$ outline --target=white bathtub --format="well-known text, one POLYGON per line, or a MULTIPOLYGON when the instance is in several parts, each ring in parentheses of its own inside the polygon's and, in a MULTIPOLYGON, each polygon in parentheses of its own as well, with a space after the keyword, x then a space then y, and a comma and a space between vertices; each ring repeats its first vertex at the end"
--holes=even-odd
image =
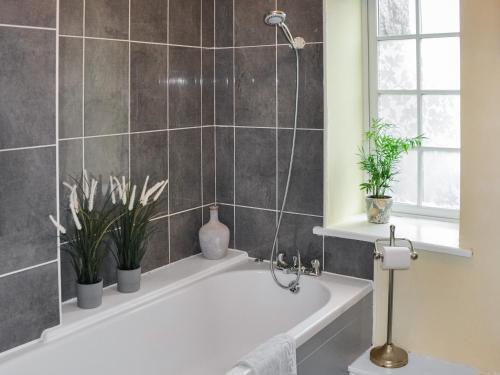
POLYGON ((243 369, 233 368, 238 359, 272 336, 286 331, 296 339, 298 347, 329 324, 350 307, 372 291, 372 284, 367 281, 329 274, 316 278, 304 276, 301 280, 301 292, 295 295, 274 285, 266 264, 257 264, 240 252, 232 252, 226 260, 211 262, 197 256, 171 265, 145 276, 141 292, 134 295, 123 295, 110 288, 105 291, 104 303, 101 308, 89 311, 76 309, 73 302, 64 305, 62 326, 46 331, 41 341, 0 357, 0 374, 30 375, 35 374, 68 375, 108 374, 131 375, 143 374, 148 375, 199 375, 244 374, 243 369))

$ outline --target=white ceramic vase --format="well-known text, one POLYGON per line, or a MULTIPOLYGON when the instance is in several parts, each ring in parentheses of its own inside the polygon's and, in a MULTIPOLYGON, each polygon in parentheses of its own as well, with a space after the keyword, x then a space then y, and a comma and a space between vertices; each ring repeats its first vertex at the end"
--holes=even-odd
POLYGON ((230 236, 229 228, 218 220, 218 206, 210 206, 210 220, 200 228, 199 233, 200 246, 203 254, 207 259, 215 260, 222 258, 227 254, 230 236))

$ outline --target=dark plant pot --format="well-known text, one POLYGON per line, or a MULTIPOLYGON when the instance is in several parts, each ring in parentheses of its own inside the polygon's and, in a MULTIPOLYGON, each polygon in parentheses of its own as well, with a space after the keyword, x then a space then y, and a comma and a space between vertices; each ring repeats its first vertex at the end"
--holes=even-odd
POLYGON ((370 223, 381 224, 385 224, 389 222, 392 210, 393 198, 391 197, 376 198, 369 195, 366 199, 367 214, 367 218, 370 223))
POLYGON ((119 292, 124 293, 132 293, 137 291, 140 289, 141 279, 141 267, 134 270, 125 270, 117 269, 117 288, 119 292))
POLYGON ((77 283, 77 304, 79 308, 86 309, 92 309, 98 307, 102 304, 103 286, 103 281, 101 280, 100 282, 93 284, 83 284, 77 283))

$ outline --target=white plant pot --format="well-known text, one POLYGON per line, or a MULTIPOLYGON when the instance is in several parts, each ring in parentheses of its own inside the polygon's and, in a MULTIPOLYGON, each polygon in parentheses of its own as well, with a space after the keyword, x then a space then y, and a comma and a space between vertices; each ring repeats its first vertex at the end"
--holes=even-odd
POLYGON ((393 201, 393 197, 376 198, 369 196, 366 199, 367 214, 367 218, 370 223, 381 224, 385 224, 389 222, 392 210, 393 201))
POLYGON ((218 206, 210 206, 210 218, 209 222, 202 226, 199 231, 199 237, 202 254, 208 259, 214 260, 222 258, 227 255, 230 236, 229 228, 218 220, 218 206))

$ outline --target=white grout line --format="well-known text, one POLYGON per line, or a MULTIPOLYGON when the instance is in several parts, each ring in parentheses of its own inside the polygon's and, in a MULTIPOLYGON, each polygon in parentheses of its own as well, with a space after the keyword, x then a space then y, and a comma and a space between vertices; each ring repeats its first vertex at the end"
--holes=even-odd
POLYGON ((47 265, 54 263, 58 263, 59 260, 57 258, 46 262, 41 263, 27 267, 13 271, 5 273, 1 275, 0 274, 0 279, 3 278, 30 270, 47 265))
POLYGON ((128 65, 128 123, 128 171, 129 181, 132 177, 131 172, 131 73, 132 75, 131 68, 131 41, 130 43, 131 35, 131 0, 129 0, 128 5, 128 60, 129 58, 128 65))
MULTIPOLYGON (((233 205, 234 203, 233 212, 233 235, 234 237, 233 242, 235 249, 236 247, 236 184, 236 126, 233 129, 233 205)), ((232 51, 233 85, 233 125, 236 125, 236 109, 235 105, 236 87, 235 83, 236 79, 235 62, 235 49, 233 48, 232 51)), ((233 0, 232 5, 232 43, 234 48, 235 44, 235 5, 236 1, 233 0)))
POLYGON ((36 30, 42 30, 55 31, 57 30, 57 26, 56 28, 50 27, 46 27, 28 26, 24 25, 6 24, 0 23, 0 27, 13 28, 29 29, 36 30))
POLYGON ((191 208, 184 210, 176 212, 169 214, 162 215, 154 218, 152 221, 161 220, 161 219, 168 218, 182 214, 200 209, 202 209, 210 206, 214 203, 212 202, 210 203, 209 203, 191 208))
MULTIPOLYGON (((274 126, 276 130, 275 131, 275 209, 276 207, 275 223, 276 229, 278 225, 279 215, 278 209, 279 207, 279 156, 278 131, 279 122, 278 109, 279 111, 278 102, 278 39, 278 31, 276 26, 275 28, 275 122, 274 126)), ((279 247, 279 239, 276 245, 278 251, 279 247)), ((277 1, 275 1, 275 9, 277 9, 277 1)))
POLYGON ((6 152, 24 150, 34 149, 43 148, 47 148, 56 146, 56 144, 49 144, 45 145, 30 146, 20 147, 16 147, 12 148, 0 149, 0 152, 6 152))
MULTIPOLYGON (((83 1, 82 31, 83 36, 82 43, 82 137, 85 136, 85 69, 86 47, 86 39, 85 41, 86 27, 85 23, 86 15, 86 0, 83 1)), ((85 141, 83 137, 82 140, 82 170, 86 169, 85 168, 85 141)))
MULTIPOLYGON (((60 31, 59 14, 60 9, 59 4, 59 0, 56 0, 56 47, 55 88, 55 127, 56 149, 56 219, 59 224, 60 222, 60 161, 59 138, 59 75, 60 53, 60 45, 58 36, 60 31)), ((61 264, 61 239, 58 232, 56 241, 58 285, 58 290, 59 324, 62 324, 62 287, 61 264)))
MULTIPOLYGON (((216 141, 217 133, 214 125, 213 147, 214 145, 214 202, 217 203, 217 145, 216 141)), ((216 57, 215 50, 213 50, 213 120, 212 122, 215 126, 216 120, 216 57)), ((213 48, 216 44, 216 21, 215 23, 216 15, 216 0, 212 0, 213 4, 213 48)))
MULTIPOLYGON (((268 126, 264 126, 236 125, 238 126, 232 125, 214 125, 217 127, 224 127, 229 128, 234 127, 238 128, 251 129, 267 129, 288 130, 293 130, 293 127, 277 127, 274 125, 268 126)), ((299 128, 298 126, 297 130, 304 131, 324 131, 324 129, 322 128, 299 128)))
MULTIPOLYGON (((237 46, 233 45, 233 46, 210 47, 209 48, 217 50, 232 49, 256 48, 263 47, 289 47, 291 46, 287 43, 277 43, 276 41, 276 44, 267 44, 255 45, 237 46)), ((306 42, 306 45, 309 45, 324 44, 324 42, 306 42)))
MULTIPOLYGON (((275 209, 258 207, 228 203, 218 202, 218 205, 231 206, 237 207, 240 208, 246 208, 250 209, 257 210, 272 212, 279 212, 279 209, 275 209)), ((323 218, 323 215, 319 215, 313 214, 290 211, 285 210, 284 213, 286 214, 303 216, 310 217, 323 218)))
MULTIPOLYGON (((167 202, 167 211, 170 215, 170 198, 171 194, 170 177, 170 154, 171 152, 170 137, 171 139, 169 130, 167 133, 167 176, 169 183, 168 187, 167 202)), ((167 221, 168 245, 168 262, 171 263, 171 221, 169 218, 167 221)), ((167 84, 166 93, 167 125, 167 129, 171 130, 170 129, 170 118, 169 87, 167 84)), ((170 0, 167 0, 167 44, 170 40, 170 0)), ((168 83, 170 78, 170 47, 167 47, 167 83, 168 83)))
MULTIPOLYGON (((205 83, 203 79, 203 49, 200 49, 200 127, 201 125, 200 132, 200 177, 201 181, 200 185, 201 191, 201 203, 203 207, 204 201, 204 184, 203 161, 203 116, 204 112, 203 103, 203 89, 205 83)), ((203 0, 200 0, 200 45, 203 46, 203 0)), ((204 208, 201 211, 201 221, 203 224, 204 212, 204 208)))

